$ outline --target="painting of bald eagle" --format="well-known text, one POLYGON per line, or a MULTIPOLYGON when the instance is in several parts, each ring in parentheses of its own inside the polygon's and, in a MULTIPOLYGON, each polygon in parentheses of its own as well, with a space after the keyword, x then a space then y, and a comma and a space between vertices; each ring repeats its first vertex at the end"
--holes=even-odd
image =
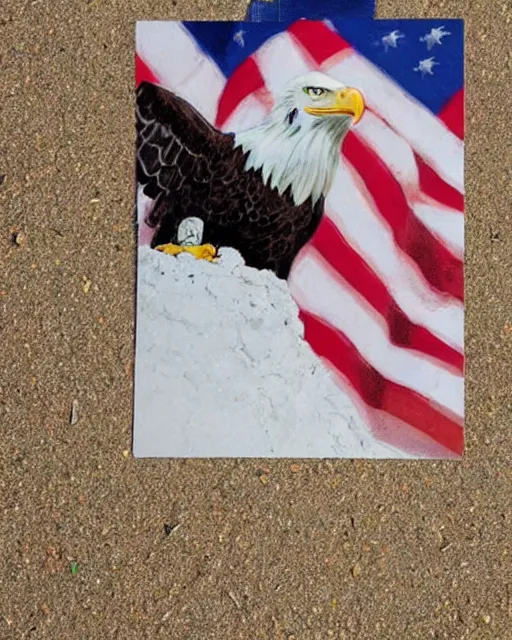
POLYGON ((158 21, 139 21, 136 28, 134 108, 135 116, 135 227, 137 239, 136 346, 134 378, 134 453, 135 457, 278 458, 450 458, 462 455, 464 440, 464 31, 462 20, 443 21, 447 35, 436 49, 437 66, 428 79, 415 71, 428 48, 424 36, 440 28, 437 20, 352 20, 327 14, 323 20, 297 19, 281 23, 158 21), (402 34, 396 48, 385 46, 386 34, 402 34))
POLYGON ((349 129, 361 119, 365 108, 363 96, 357 88, 349 87, 325 74, 315 71, 291 79, 265 121, 255 127, 236 133, 223 133, 210 124, 190 103, 174 93, 147 81, 139 85, 136 98, 137 151, 136 179, 153 203, 144 223, 154 230, 150 246, 171 255, 187 252, 198 258, 214 261, 220 247, 230 247, 240 252, 247 266, 273 271, 279 278, 287 279, 296 256, 314 234, 324 213, 324 202, 338 167, 340 147, 349 129), (180 241, 180 231, 191 217, 202 221, 202 237, 192 245, 180 241))

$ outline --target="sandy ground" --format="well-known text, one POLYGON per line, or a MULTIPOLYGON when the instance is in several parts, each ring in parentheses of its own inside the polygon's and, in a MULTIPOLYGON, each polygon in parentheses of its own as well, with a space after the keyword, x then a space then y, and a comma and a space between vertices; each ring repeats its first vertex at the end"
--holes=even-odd
POLYGON ((246 6, 233 1, 5 0, 0 11, 0 174, 6 176, 0 188, 0 322, 2 349, 0 373, 1 471, 0 638, 97 639, 118 638, 323 640, 331 638, 512 639, 511 512, 511 393, 512 324, 510 206, 512 193, 510 105, 512 5, 504 0, 379 1, 379 16, 464 16, 467 20, 468 143, 467 148, 467 451, 462 462, 382 462, 136 461, 131 458, 131 436, 134 311, 133 162, 133 39, 135 18, 242 18, 246 6), (74 424, 69 424, 73 399, 78 402, 74 424))

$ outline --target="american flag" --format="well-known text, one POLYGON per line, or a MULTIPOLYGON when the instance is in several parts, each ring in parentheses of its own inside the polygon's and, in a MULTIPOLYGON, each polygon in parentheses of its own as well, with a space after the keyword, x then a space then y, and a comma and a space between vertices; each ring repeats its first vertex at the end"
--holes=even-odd
POLYGON ((148 79, 183 96, 222 131, 238 131, 259 123, 267 114, 287 79, 317 69, 363 91, 368 111, 342 143, 340 167, 326 202, 326 214, 316 234, 297 259, 289 280, 290 291, 299 306, 307 341, 333 372, 345 392, 349 394, 374 436, 416 457, 456 457, 462 454, 464 401, 463 348, 464 317, 463 292, 464 212, 463 157, 464 142, 463 29, 461 21, 396 20, 384 21, 330 19, 315 21, 303 19, 286 24, 143 22, 137 24, 136 84, 148 79), (442 34, 429 50, 425 36, 442 26, 442 34))

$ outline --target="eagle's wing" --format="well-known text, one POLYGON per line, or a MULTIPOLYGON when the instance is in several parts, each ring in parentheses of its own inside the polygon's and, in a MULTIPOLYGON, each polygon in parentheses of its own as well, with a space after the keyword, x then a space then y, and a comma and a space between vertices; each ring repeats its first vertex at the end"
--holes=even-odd
POLYGON ((229 141, 232 148, 232 136, 220 132, 211 125, 186 101, 175 94, 149 82, 142 82, 138 88, 136 98, 136 118, 137 136, 136 175, 138 183, 144 186, 144 193, 154 199, 163 194, 167 194, 178 190, 185 184, 195 183, 204 184, 211 180, 219 159, 219 154, 226 150, 229 141))

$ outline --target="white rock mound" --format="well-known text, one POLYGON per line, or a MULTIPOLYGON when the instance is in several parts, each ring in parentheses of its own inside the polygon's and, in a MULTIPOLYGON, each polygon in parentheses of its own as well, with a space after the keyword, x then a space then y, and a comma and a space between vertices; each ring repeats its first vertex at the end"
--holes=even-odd
POLYGON ((134 451, 136 457, 331 457, 402 457, 397 451, 375 440, 364 424, 350 400, 336 384, 328 370, 303 339, 303 326, 298 317, 298 310, 285 283, 270 272, 246 267, 239 253, 231 249, 221 249, 218 263, 200 261, 187 254, 173 257, 142 246, 139 250, 136 347, 134 451))

